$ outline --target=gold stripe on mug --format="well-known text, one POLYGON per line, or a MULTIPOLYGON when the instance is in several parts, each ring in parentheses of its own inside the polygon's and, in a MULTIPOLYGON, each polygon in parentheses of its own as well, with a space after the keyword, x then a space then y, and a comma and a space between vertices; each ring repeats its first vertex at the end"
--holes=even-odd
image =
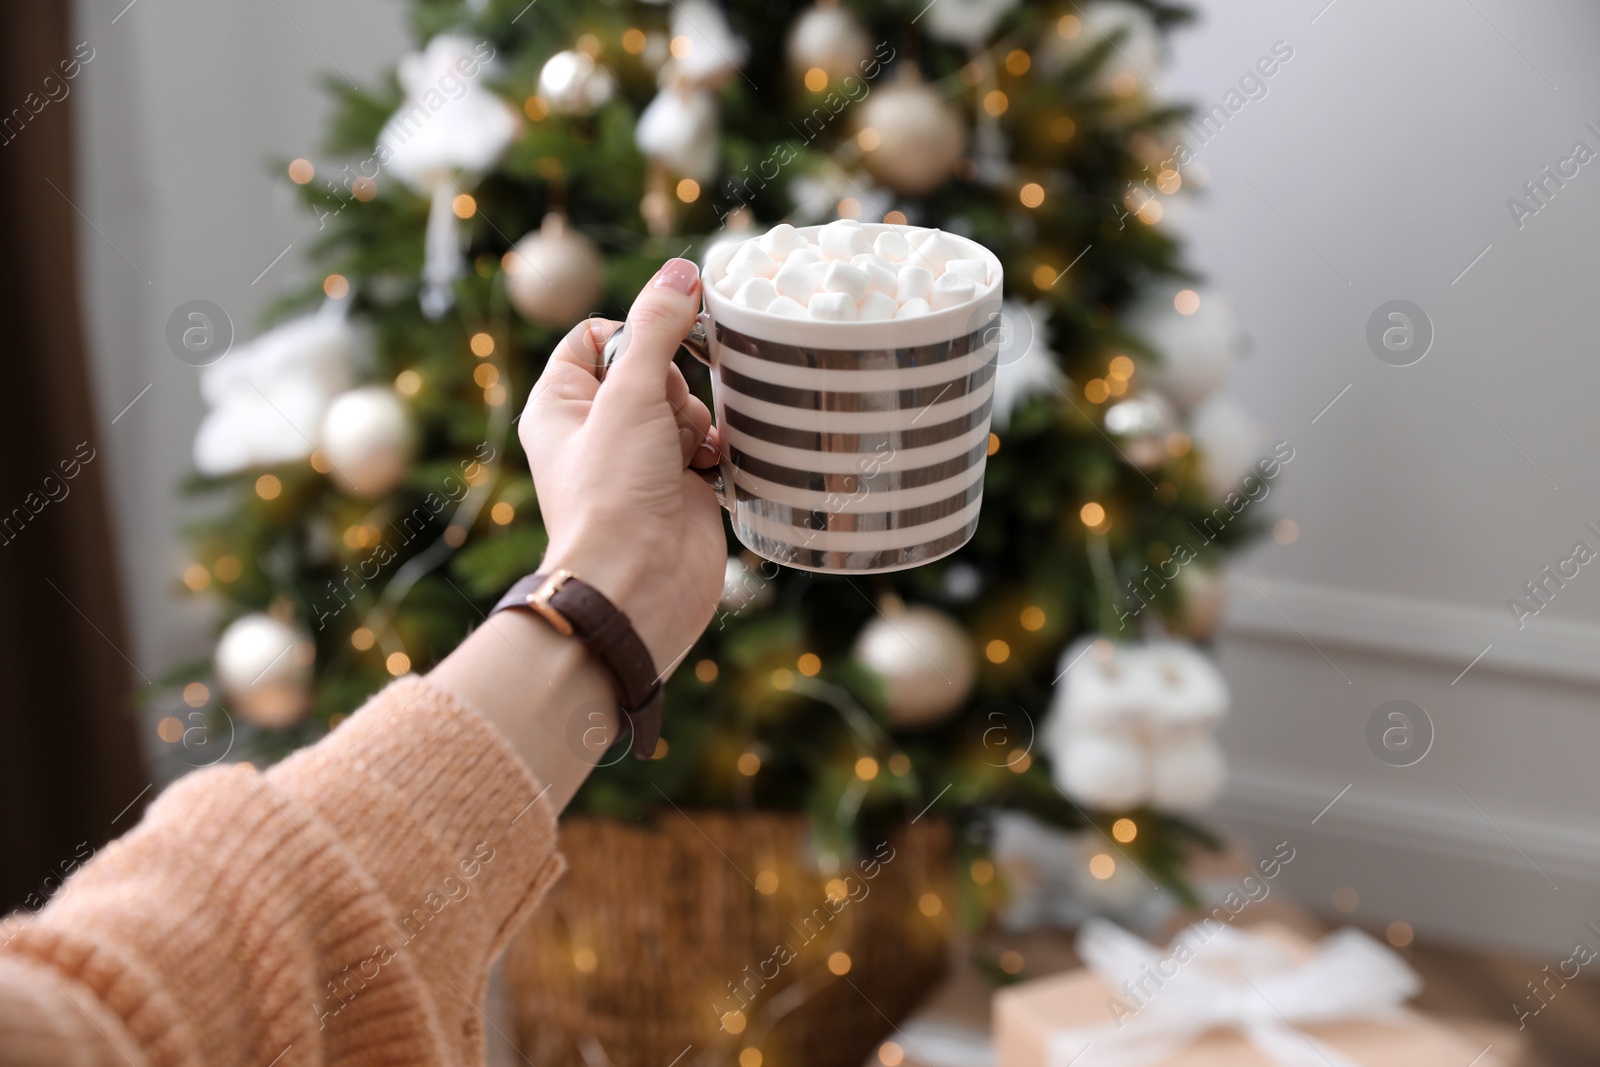
POLYGON ((877 551, 896 548, 903 549, 934 541, 966 528, 978 518, 981 502, 980 498, 968 504, 953 514, 903 531, 904 537, 891 539, 892 531, 824 529, 818 530, 799 529, 789 524, 767 519, 741 508, 737 520, 739 534, 753 533, 776 543, 789 545, 796 549, 808 549, 831 552, 877 551))
MULTIPOLYGON (((932 484, 958 475, 986 458, 988 443, 985 439, 964 454, 933 465, 905 470, 824 474, 813 470, 801 470, 774 464, 747 454, 736 448, 728 447, 726 453, 735 467, 765 479, 794 487, 825 491, 839 491, 852 495, 865 491, 870 493, 932 484)), ((863 455, 862 460, 870 463, 872 457, 863 455)))
POLYGON ((819 450, 825 449, 858 453, 876 453, 886 449, 916 448, 956 438, 986 423, 989 417, 993 397, 961 416, 931 425, 902 430, 885 430, 862 433, 834 432, 781 426, 764 421, 744 412, 725 408, 721 423, 754 438, 789 447, 819 450))
MULTIPOLYGON (((863 451, 827 448, 822 449, 787 446, 751 437, 725 422, 721 431, 723 444, 743 455, 780 466, 829 474, 872 473, 921 468, 944 462, 968 452, 981 442, 988 442, 988 428, 980 424, 958 437, 923 446, 898 449, 885 444, 875 449, 863 451)), ((825 444, 831 443, 834 435, 822 435, 825 444)))
POLYGON ((946 381, 908 389, 877 391, 859 391, 839 389, 796 388, 757 380, 722 366, 717 370, 719 385, 742 396, 808 411, 845 412, 919 409, 967 395, 990 381, 996 372, 996 361, 990 360, 969 373, 946 381))
POLYGON ((833 370, 773 363, 719 345, 714 347, 716 365, 764 382, 806 389, 820 388, 853 391, 894 391, 944 382, 973 372, 988 362, 997 361, 996 349, 984 348, 947 361, 906 368, 833 370))
POLYGON ((804 511, 820 511, 832 514, 864 514, 879 511, 908 509, 937 502, 957 490, 982 482, 984 464, 979 464, 964 476, 920 486, 868 492, 861 488, 859 480, 847 475, 829 475, 824 477, 825 489, 799 488, 770 481, 737 469, 732 469, 732 485, 747 496, 768 500, 804 511), (848 492, 842 487, 848 479, 854 487, 848 492))
POLYGON ((868 411, 816 411, 740 396, 722 382, 717 382, 716 404, 719 418, 730 408, 774 425, 803 430, 845 433, 868 433, 880 431, 900 431, 939 424, 977 409, 991 398, 995 383, 992 378, 976 390, 963 396, 942 398, 937 404, 920 409, 908 409, 868 411))
POLYGON ((823 509, 805 510, 794 508, 736 489, 737 500, 745 506, 740 515, 753 515, 769 521, 787 524, 796 530, 794 541, 802 543, 809 531, 828 530, 864 532, 908 529, 936 521, 960 511, 982 496, 982 481, 978 478, 965 489, 934 503, 899 510, 866 512, 850 514, 823 509))
POLYGON ((997 333, 994 323, 989 323, 963 336, 930 344, 889 349, 831 349, 794 345, 752 337, 715 323, 715 341, 731 349, 770 362, 833 371, 880 369, 884 370, 903 369, 948 361, 997 343, 997 333))

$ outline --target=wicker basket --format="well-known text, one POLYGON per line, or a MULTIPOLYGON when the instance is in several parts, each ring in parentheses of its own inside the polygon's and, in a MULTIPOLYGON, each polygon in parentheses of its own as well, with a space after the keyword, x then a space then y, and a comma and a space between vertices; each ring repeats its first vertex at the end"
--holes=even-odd
POLYGON ((953 908, 950 893, 952 835, 948 826, 931 819, 897 829, 872 855, 841 863, 831 886, 809 860, 807 823, 797 814, 668 813, 649 827, 587 816, 563 823, 560 842, 571 867, 507 952, 505 970, 514 1006, 519 1045, 527 1059, 544 1067, 705 1067, 736 1062, 745 1047, 761 1049, 760 1067, 856 1067, 943 975, 953 908))

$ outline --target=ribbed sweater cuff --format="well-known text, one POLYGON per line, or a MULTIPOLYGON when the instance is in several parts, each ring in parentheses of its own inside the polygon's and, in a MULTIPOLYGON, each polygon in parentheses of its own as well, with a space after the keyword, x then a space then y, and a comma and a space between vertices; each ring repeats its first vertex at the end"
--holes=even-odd
POLYGON ((565 867, 556 847, 557 817, 538 783, 502 736, 475 710, 425 680, 412 677, 391 684, 317 746, 301 751, 270 771, 267 780, 315 810, 375 881, 396 913, 384 944, 394 952, 416 956, 424 980, 436 985, 443 1013, 457 1015, 464 1031, 476 1031, 479 1020, 467 998, 481 1004, 488 965, 565 867))
POLYGON ((406 911, 433 891, 448 896, 447 876, 469 883, 468 894, 479 898, 473 911, 494 949, 515 918, 529 909, 564 867, 556 852, 557 814, 543 798, 543 789, 501 735, 476 710, 422 678, 409 677, 391 684, 317 746, 301 751, 268 772, 267 779, 317 809, 397 908, 406 911))

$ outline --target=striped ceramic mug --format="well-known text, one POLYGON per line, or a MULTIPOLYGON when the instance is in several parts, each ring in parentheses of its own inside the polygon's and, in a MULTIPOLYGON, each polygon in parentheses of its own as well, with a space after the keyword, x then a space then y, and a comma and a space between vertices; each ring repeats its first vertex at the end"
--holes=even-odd
MULTIPOLYGON (((945 233, 965 257, 987 262, 989 283, 968 304, 902 320, 838 322, 786 318, 736 305, 708 284, 704 288, 706 308, 687 346, 712 369, 715 413, 723 445, 721 496, 739 540, 752 551, 782 565, 823 572, 870 573, 909 568, 944 557, 968 542, 979 520, 1000 329, 1002 270, 997 257, 976 242, 945 233)), ((879 224, 868 231, 898 229, 879 224)))

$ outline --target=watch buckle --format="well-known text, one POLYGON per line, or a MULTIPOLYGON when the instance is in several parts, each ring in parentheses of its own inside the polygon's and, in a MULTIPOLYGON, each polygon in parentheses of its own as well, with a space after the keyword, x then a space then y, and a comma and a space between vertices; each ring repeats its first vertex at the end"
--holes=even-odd
POLYGON ((575 632, 571 622, 549 603, 551 599, 567 581, 575 576, 571 571, 564 569, 557 569, 545 578, 538 588, 527 596, 526 601, 529 608, 548 621, 557 632, 563 636, 570 636, 575 632))

